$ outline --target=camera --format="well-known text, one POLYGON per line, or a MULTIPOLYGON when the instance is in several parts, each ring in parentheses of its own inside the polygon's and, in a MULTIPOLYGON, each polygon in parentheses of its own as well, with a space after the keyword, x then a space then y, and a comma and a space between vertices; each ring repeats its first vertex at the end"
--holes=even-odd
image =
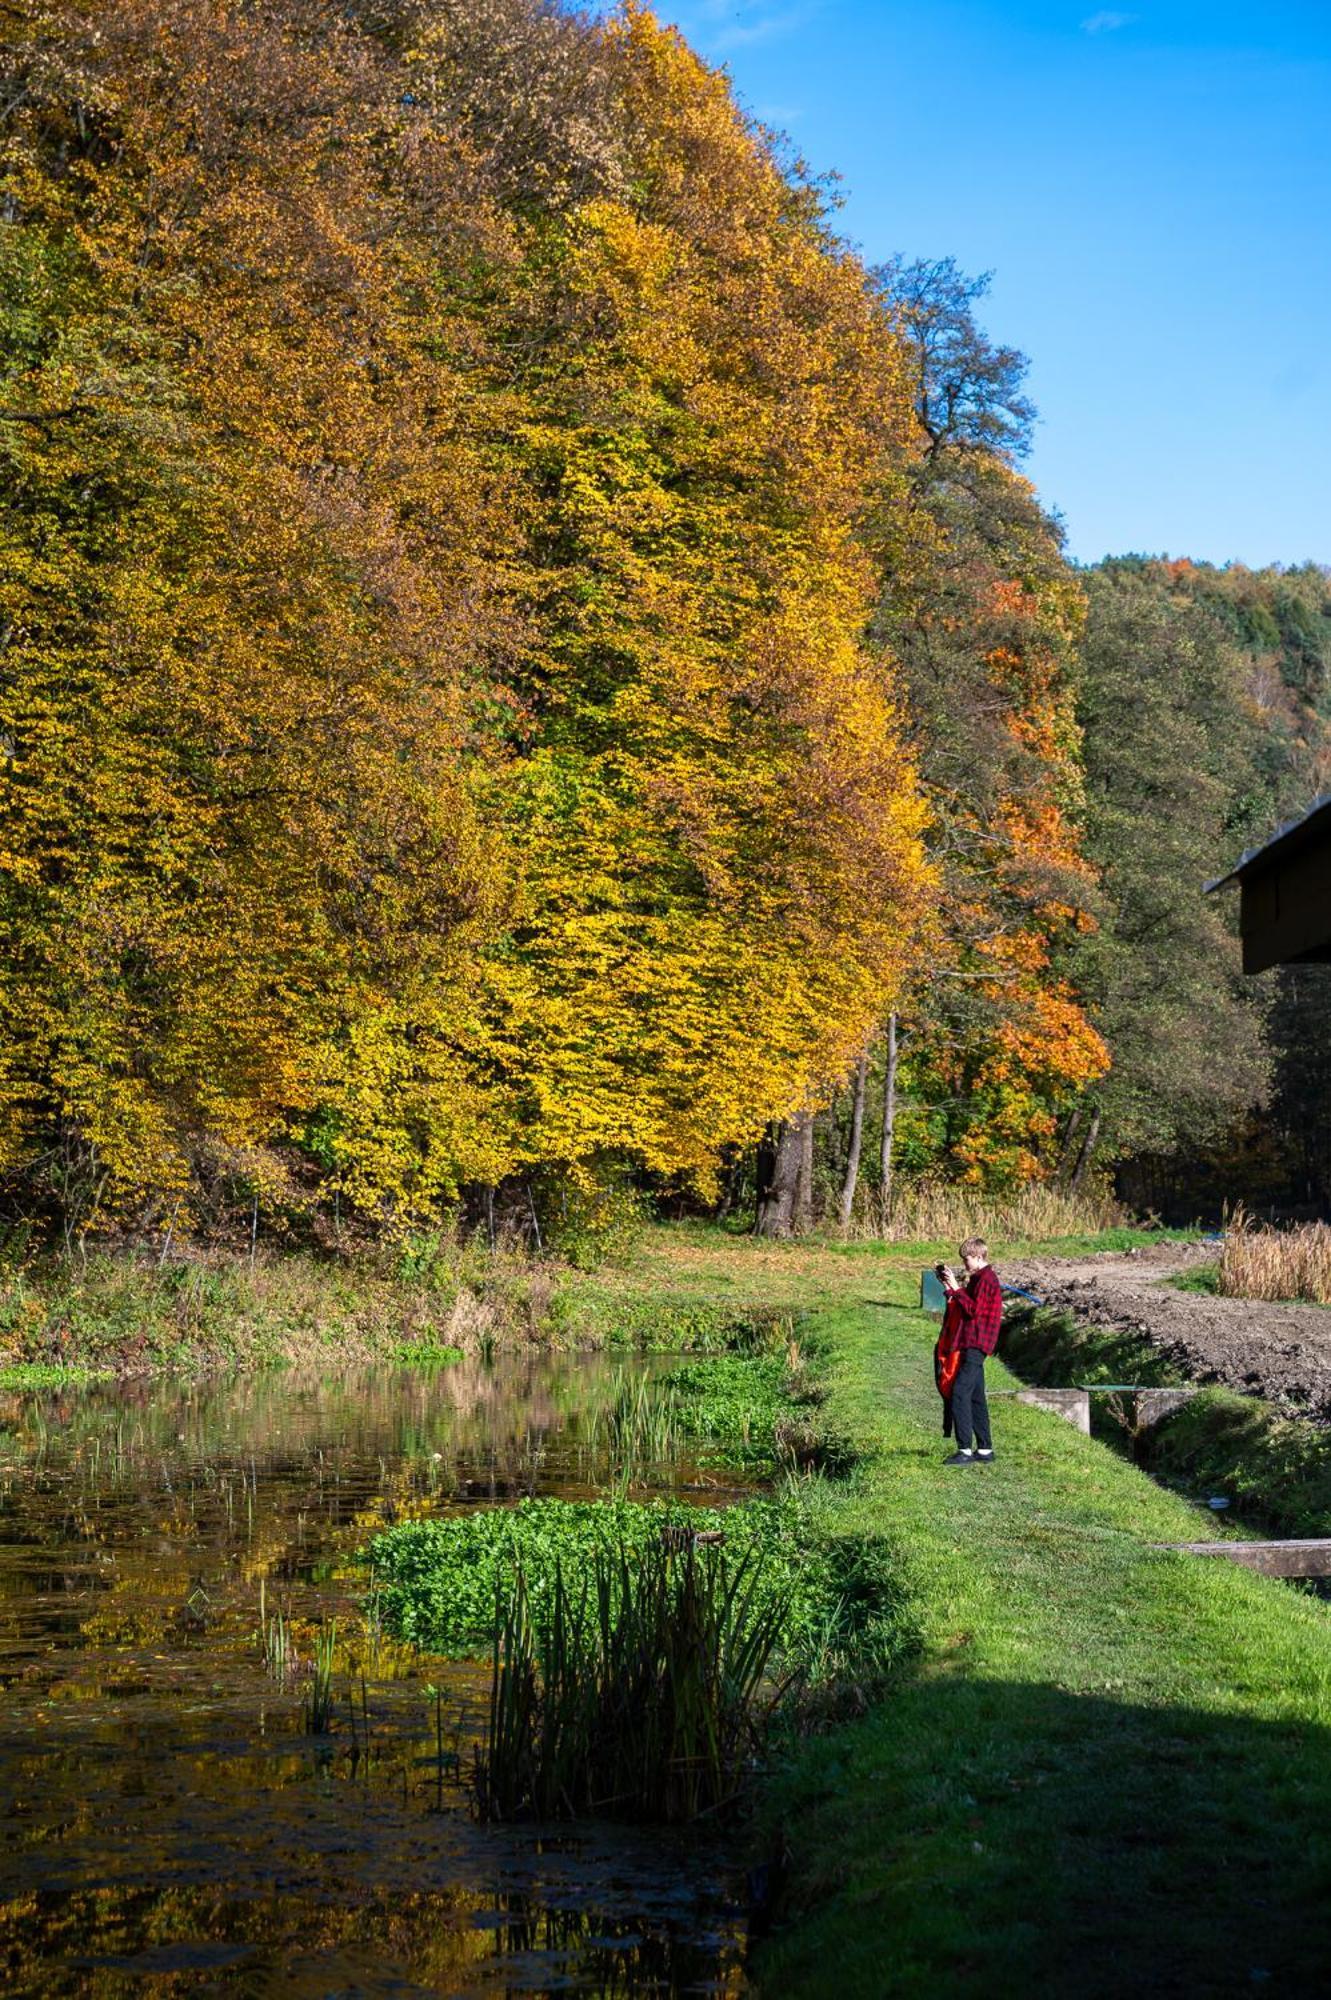
POLYGON ((941 1262, 935 1265, 934 1269, 936 1277, 942 1282, 945 1276, 945 1267, 941 1262))

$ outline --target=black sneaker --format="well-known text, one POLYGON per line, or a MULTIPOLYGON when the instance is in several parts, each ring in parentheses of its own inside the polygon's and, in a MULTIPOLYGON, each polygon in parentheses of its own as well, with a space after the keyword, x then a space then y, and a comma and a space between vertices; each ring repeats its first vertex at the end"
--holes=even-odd
POLYGON ((974 1454, 975 1462, 987 1464, 993 1462, 994 1458, 994 1453, 992 1448, 987 1449, 977 1449, 974 1454))
POLYGON ((974 1452, 958 1450, 943 1461, 944 1465, 950 1467, 971 1466, 974 1462, 974 1452))

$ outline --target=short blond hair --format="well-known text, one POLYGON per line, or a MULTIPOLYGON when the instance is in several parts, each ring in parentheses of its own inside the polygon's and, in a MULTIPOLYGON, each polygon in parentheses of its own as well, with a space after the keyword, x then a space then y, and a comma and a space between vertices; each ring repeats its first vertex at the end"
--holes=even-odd
POLYGON ((981 1258, 987 1262, 989 1253, 987 1242, 979 1237, 971 1237, 962 1242, 959 1247, 960 1253, 963 1259, 974 1257, 981 1258))

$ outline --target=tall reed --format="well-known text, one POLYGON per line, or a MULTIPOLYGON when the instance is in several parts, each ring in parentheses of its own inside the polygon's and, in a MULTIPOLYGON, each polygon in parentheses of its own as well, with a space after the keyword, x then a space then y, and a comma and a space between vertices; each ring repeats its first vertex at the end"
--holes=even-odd
POLYGON ((1131 1217, 1109 1190, 1095 1185, 1075 1193, 1046 1184, 1032 1183, 1005 1195, 989 1194, 954 1183, 925 1180, 901 1186, 887 1217, 868 1217, 858 1225, 857 1234, 900 1242, 958 1242, 973 1234, 998 1240, 1043 1240, 1064 1236, 1081 1236, 1130 1225, 1131 1217))
POLYGON ((558 1566, 548 1604, 534 1607, 522 1572, 498 1609, 487 1731, 475 1758, 474 1797, 483 1818, 565 1818, 588 1814, 679 1823, 722 1808, 737 1796, 778 1693, 769 1682, 769 1667, 786 1612, 784 1601, 754 1597, 761 1559, 755 1551, 732 1563, 721 1548, 688 1546, 678 1554, 664 1543, 646 1556, 598 1555, 576 1591, 558 1566))
POLYGON ((336 1621, 332 1620, 320 1629, 315 1640, 311 1677, 303 1702, 304 1725, 308 1733, 318 1735, 327 1734, 331 1728, 334 1705, 333 1670, 336 1641, 336 1621))
POLYGON ((1219 1269, 1219 1291, 1226 1296, 1275 1301, 1298 1300, 1331 1304, 1331 1226, 1318 1222, 1284 1230, 1254 1226, 1240 1209, 1229 1221, 1225 1234, 1219 1269))
POLYGON ((593 1424, 592 1439, 601 1444, 622 1476, 630 1478, 646 1470, 672 1463, 677 1454, 679 1442, 674 1400, 668 1390, 648 1374, 618 1372, 613 1398, 593 1424))
POLYGON ((259 1607, 259 1638, 266 1671, 281 1685, 285 1684, 295 1665, 289 1618, 285 1617, 280 1608, 268 1615, 266 1600, 266 1581, 261 1577, 259 1607))

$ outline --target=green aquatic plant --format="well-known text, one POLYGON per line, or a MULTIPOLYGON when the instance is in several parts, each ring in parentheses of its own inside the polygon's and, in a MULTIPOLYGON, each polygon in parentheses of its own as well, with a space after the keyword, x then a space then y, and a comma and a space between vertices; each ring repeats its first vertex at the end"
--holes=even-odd
POLYGON ((679 1442, 672 1398, 660 1381, 640 1372, 618 1371, 611 1399, 606 1407, 597 1413, 588 1428, 588 1443, 606 1455, 614 1482, 621 1491, 634 1481, 671 1464, 678 1454, 679 1442))
POLYGON ((453 1366, 465 1359, 463 1350, 455 1345, 434 1343, 429 1341, 403 1341, 394 1345, 389 1358, 403 1365, 422 1370, 435 1370, 453 1366))
POLYGON ((19 1362, 0 1367, 0 1390, 18 1392, 86 1386, 91 1383, 112 1379, 112 1370, 80 1366, 32 1362, 19 1362))
POLYGON ((780 1689, 768 1677, 785 1609, 781 1597, 759 1589, 763 1558, 755 1546, 735 1559, 724 1548, 687 1539, 678 1552, 661 1539, 643 1556, 598 1551, 589 1573, 571 1586, 558 1563, 548 1598, 534 1608, 521 1570, 497 1605, 488 1724, 474 1767, 474 1796, 482 1818, 572 1817, 587 1813, 672 1822, 689 1820, 732 1804, 761 1745, 765 1726, 780 1689))
POLYGON ((537 1602, 552 1589, 557 1567, 574 1576, 588 1569, 596 1555, 623 1548, 643 1553, 668 1523, 687 1523, 710 1529, 722 1525, 719 1511, 692 1509, 682 1502, 616 1500, 567 1502, 551 1499, 524 1499, 513 1508, 479 1508, 454 1516, 402 1523, 381 1533, 370 1546, 383 1626, 396 1636, 434 1653, 469 1655, 487 1650, 493 1639, 497 1591, 510 1589, 519 1567, 524 1573, 528 1595, 537 1602))
POLYGON ((730 1560, 763 1557, 753 1608, 778 1599, 783 1607, 777 1645, 783 1667, 802 1687, 817 1687, 833 1675, 872 1681, 915 1647, 916 1635, 906 1609, 895 1555, 881 1539, 823 1532, 816 1479, 793 1493, 718 1509, 673 1502, 523 1500, 514 1508, 484 1508, 453 1517, 402 1523, 377 1536, 372 1547, 374 1586, 384 1627, 395 1636, 433 1653, 475 1656, 494 1644, 497 1605, 508 1604, 520 1571, 531 1615, 541 1617, 561 1578, 563 1588, 573 1592, 604 1562, 624 1556, 631 1565, 648 1563, 662 1546, 719 1536, 730 1560))
POLYGON ((682 1438, 706 1441, 706 1457, 717 1462, 755 1470, 769 1470, 777 1464, 776 1425, 789 1406, 787 1392, 790 1379, 785 1353, 716 1356, 684 1363, 672 1372, 669 1381, 674 1425, 682 1438))
POLYGON ((313 1735, 324 1735, 330 1732, 334 1707, 333 1673, 336 1643, 337 1621, 331 1620, 321 1628, 316 1636, 311 1675, 303 1703, 303 1716, 306 1732, 313 1735))
POLYGON ((279 1609, 268 1615, 266 1600, 266 1582, 261 1578, 259 1606, 259 1643, 266 1672, 281 1685, 285 1685, 294 1670, 295 1658, 289 1619, 279 1609))

